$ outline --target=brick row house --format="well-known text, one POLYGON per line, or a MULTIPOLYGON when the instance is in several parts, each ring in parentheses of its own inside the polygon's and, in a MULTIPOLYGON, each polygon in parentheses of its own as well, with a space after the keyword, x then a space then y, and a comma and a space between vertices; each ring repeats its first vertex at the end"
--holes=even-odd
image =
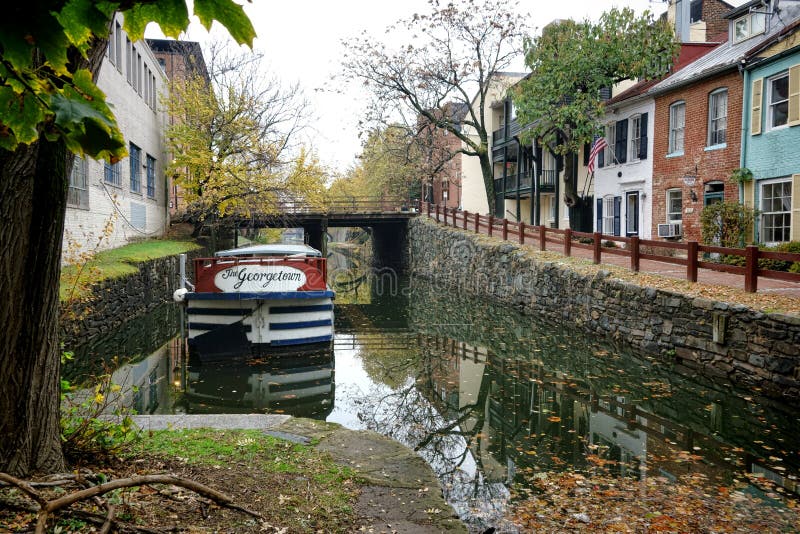
POLYGON ((598 158, 595 179, 595 230, 606 234, 701 241, 700 217, 704 207, 720 201, 745 202, 760 209, 754 238, 759 242, 774 243, 800 237, 800 216, 791 217, 791 206, 798 207, 800 155, 796 148, 800 132, 791 125, 800 123, 800 107, 791 107, 800 97, 800 67, 791 71, 798 63, 798 52, 789 36, 794 34, 800 12, 800 2, 788 0, 775 7, 770 1, 754 0, 735 8, 717 0, 691 3, 692 10, 704 13, 703 32, 697 32, 698 20, 692 20, 692 31, 682 34, 706 39, 710 35, 723 42, 684 42, 671 73, 657 82, 640 83, 607 101, 604 124, 608 148, 598 158), (751 169, 756 180, 740 185, 733 172, 744 167, 751 169))
POLYGON ((169 196, 166 172, 168 157, 164 135, 168 119, 162 101, 168 90, 168 78, 164 64, 145 41, 132 42, 124 31, 122 14, 118 14, 112 24, 107 51, 95 82, 106 95, 127 145, 129 156, 115 163, 76 156, 69 180, 62 262, 81 261, 83 254, 121 246, 131 241, 163 235, 169 224, 169 196))

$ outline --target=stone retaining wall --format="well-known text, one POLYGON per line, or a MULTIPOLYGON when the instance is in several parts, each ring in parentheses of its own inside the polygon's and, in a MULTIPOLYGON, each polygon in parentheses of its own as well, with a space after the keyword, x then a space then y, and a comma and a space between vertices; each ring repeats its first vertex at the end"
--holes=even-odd
POLYGON ((800 402, 800 316, 761 313, 745 306, 686 296, 680 293, 644 287, 612 278, 609 272, 602 270, 593 275, 580 273, 559 262, 535 260, 532 249, 439 225, 421 216, 409 222, 407 268, 410 274, 427 278, 448 291, 460 291, 473 295, 491 298, 514 307, 523 313, 561 322, 573 323, 585 331, 622 341, 649 354, 653 354, 711 378, 724 378, 736 384, 755 389, 767 396, 800 402))
MULTIPOLYGON (((179 282, 179 256, 170 256, 136 264, 138 272, 121 278, 105 280, 92 287, 91 297, 75 302, 68 306, 62 305, 60 332, 60 338, 66 350, 71 350, 97 336, 111 331, 167 302, 172 302, 172 295, 179 282)), ((187 252, 187 279, 193 280, 193 271, 192 258, 203 256, 203 249, 187 252)))

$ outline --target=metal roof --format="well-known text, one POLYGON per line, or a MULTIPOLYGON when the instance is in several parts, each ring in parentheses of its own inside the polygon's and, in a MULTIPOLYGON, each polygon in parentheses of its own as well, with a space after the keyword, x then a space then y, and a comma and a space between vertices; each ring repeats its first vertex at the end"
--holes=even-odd
POLYGON ((244 256, 281 256, 298 255, 320 257, 322 252, 307 245, 279 243, 281 244, 274 244, 256 245, 221 251, 215 253, 215 257, 244 256))
POLYGON ((653 95, 666 92, 703 78, 711 76, 737 67, 745 58, 746 53, 761 43, 772 38, 786 27, 794 22, 800 15, 800 2, 788 0, 780 4, 780 12, 770 16, 768 21, 769 27, 765 33, 759 36, 744 40, 738 43, 733 43, 731 39, 679 70, 651 88, 647 93, 653 95))

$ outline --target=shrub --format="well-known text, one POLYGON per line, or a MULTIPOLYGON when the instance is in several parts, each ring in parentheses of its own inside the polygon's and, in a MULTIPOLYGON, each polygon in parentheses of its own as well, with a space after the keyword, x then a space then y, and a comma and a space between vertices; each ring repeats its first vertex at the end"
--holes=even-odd
POLYGON ((705 207, 700 216, 702 240, 706 244, 716 245, 724 247, 742 247, 745 243, 745 239, 752 229, 755 218, 755 211, 736 202, 719 202, 705 207))
MULTIPOLYGON (((80 390, 65 380, 61 379, 61 436, 63 449, 67 456, 72 458, 105 455, 116 455, 128 451, 138 438, 139 433, 130 416, 136 412, 123 406, 122 387, 112 382, 111 373, 96 378, 94 387, 80 390)), ((70 359, 72 354, 65 353, 63 358, 70 359)))
MULTIPOLYGON (((764 269, 778 271, 800 273, 800 262, 793 262, 764 258, 760 258, 758 262, 760 269, 764 269)), ((762 244, 759 245, 759 250, 777 252, 800 253, 800 241, 784 242, 776 246, 770 246, 762 244)), ((735 265, 744 267, 746 262, 744 256, 725 255, 720 258, 720 262, 731 265, 735 265)))

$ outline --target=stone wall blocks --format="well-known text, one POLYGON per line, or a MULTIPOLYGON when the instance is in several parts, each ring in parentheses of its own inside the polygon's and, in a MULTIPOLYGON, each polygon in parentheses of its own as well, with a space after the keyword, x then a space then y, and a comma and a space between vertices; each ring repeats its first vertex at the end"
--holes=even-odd
POLYGON ((439 276, 432 266, 439 262, 438 271, 447 271, 448 280, 491 279, 493 284, 468 284, 467 292, 480 296, 490 296, 517 307, 528 313, 561 323, 567 323, 608 338, 620 338, 628 344, 648 352, 667 354, 674 353, 696 377, 707 376, 718 385, 725 375, 724 382, 763 386, 777 383, 771 376, 782 376, 786 373, 800 373, 800 317, 761 313, 742 305, 684 296, 674 291, 640 287, 613 278, 604 268, 593 275, 584 275, 559 262, 537 262, 531 253, 510 243, 498 243, 497 239, 465 233, 420 218, 410 223, 410 271, 426 276, 439 276), (450 243, 463 243, 465 239, 472 240, 474 254, 469 266, 441 260, 441 249, 447 250, 450 243), (724 346, 713 342, 712 317, 721 312, 730 313, 724 346), (510 292, 494 286, 512 284, 510 292), (777 370, 771 372, 763 367, 771 365, 777 370), (505 264, 498 261, 505 254, 505 264))

